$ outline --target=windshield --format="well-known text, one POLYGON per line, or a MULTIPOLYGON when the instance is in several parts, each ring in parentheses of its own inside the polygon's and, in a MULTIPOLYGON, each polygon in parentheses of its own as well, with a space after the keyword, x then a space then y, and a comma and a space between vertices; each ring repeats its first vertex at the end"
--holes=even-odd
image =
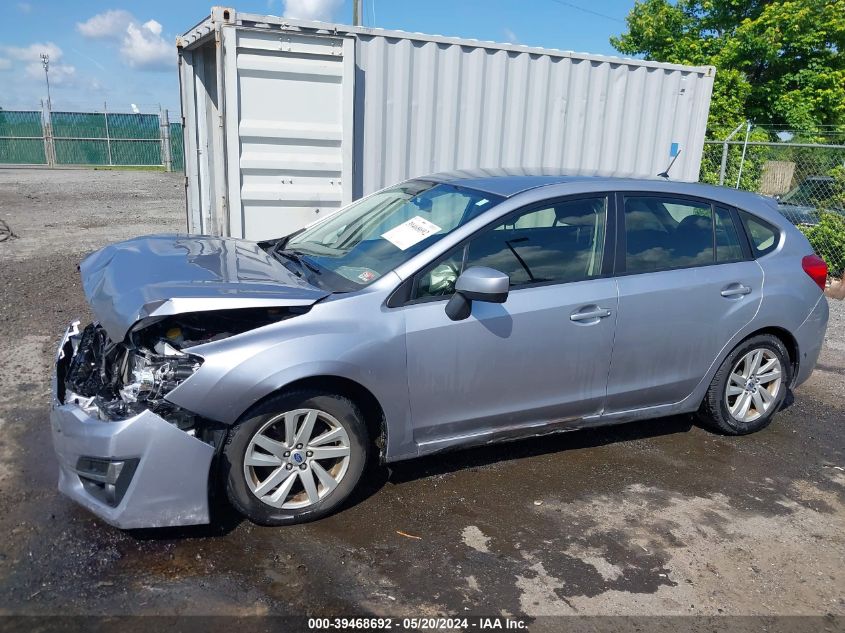
POLYGON ((319 280, 337 291, 350 291, 368 285, 467 222, 500 202, 502 197, 456 186, 423 181, 409 181, 367 197, 280 244, 284 248, 277 253, 282 257, 295 258, 316 272, 325 269, 333 273, 319 280))

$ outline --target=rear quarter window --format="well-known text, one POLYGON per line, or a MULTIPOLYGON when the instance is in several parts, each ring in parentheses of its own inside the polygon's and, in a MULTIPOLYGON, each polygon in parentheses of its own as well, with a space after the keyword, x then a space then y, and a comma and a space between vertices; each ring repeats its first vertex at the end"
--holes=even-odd
POLYGON ((739 212, 747 233, 753 253, 757 258, 774 250, 777 246, 780 236, 780 231, 773 225, 755 216, 745 212, 739 212))

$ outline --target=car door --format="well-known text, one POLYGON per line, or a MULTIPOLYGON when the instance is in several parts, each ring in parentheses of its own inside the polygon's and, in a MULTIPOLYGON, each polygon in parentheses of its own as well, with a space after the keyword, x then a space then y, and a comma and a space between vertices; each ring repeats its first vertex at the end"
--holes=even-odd
POLYGON ((617 294, 608 247, 608 195, 594 196, 562 200, 522 210, 486 228, 417 275, 410 304, 405 305, 408 386, 415 439, 420 445, 462 440, 466 437, 600 414, 604 403, 617 306, 617 294), (459 272, 473 266, 488 266, 509 274, 511 287, 505 304, 473 302, 471 315, 465 320, 451 321, 443 311, 459 272))
POLYGON ((607 414, 681 401, 691 393, 728 341, 754 318, 762 296, 763 274, 742 237, 736 211, 698 199, 667 195, 619 194, 620 221, 618 228, 617 272, 619 300, 615 342, 608 382, 607 414))

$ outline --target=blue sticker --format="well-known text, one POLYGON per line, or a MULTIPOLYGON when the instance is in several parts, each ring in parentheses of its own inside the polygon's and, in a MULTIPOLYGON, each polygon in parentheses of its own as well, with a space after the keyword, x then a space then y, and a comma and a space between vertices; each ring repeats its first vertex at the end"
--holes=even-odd
POLYGON ((674 158, 675 157, 680 153, 680 147, 679 143, 675 142, 673 142, 670 147, 670 157, 674 158))

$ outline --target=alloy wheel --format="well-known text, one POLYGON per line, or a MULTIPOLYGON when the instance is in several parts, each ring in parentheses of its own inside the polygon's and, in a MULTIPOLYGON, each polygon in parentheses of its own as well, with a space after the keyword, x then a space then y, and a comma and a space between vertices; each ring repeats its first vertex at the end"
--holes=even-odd
POLYGON ((751 422, 767 414, 775 403, 782 387, 782 369, 780 360, 774 352, 766 348, 757 348, 741 357, 731 370, 725 392, 725 402, 731 415, 740 422, 751 422))
POLYGON ((287 509, 299 509, 314 505, 335 489, 348 470, 351 450, 349 436, 338 420, 326 412, 315 409, 297 409, 273 417, 254 434, 247 446, 244 461, 244 476, 251 492, 262 502, 273 507, 287 509))

